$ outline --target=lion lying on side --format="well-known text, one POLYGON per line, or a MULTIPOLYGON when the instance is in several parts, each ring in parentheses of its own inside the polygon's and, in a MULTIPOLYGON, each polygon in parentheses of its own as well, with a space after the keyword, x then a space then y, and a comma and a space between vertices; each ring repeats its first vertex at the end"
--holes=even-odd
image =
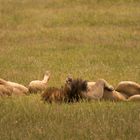
POLYGON ((0 79, 0 96, 9 96, 16 95, 20 96, 23 95, 27 95, 28 93, 28 88, 27 88, 24 86, 20 84, 14 82, 3 80, 5 79, 0 79))

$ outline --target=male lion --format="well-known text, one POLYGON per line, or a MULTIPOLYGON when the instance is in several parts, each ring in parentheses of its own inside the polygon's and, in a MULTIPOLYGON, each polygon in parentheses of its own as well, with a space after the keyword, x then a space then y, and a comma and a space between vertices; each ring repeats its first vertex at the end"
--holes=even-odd
POLYGON ((88 82, 84 80, 80 79, 74 79, 70 77, 69 76, 66 80, 65 85, 60 88, 51 87, 46 90, 42 95, 42 99, 50 103, 55 102, 77 102, 84 99, 85 100, 101 100, 120 101, 133 101, 140 100, 140 98, 139 85, 135 83, 131 82, 133 83, 125 84, 128 82, 120 83, 119 84, 116 90, 105 80, 103 79, 98 80, 95 82, 88 82), (125 89, 126 87, 126 91, 125 89), (119 88, 119 92, 118 90, 119 88))
POLYGON ((57 102, 59 103, 64 102, 68 102, 66 103, 73 102, 77 102, 81 99, 85 98, 84 95, 84 91, 86 94, 87 88, 87 82, 81 79, 75 79, 71 81, 72 82, 67 81, 64 86, 60 87, 62 88, 51 87, 47 88, 45 92, 42 94, 42 98, 43 100, 49 102, 47 103, 57 102))
POLYGON ((84 99, 85 100, 98 100, 102 99, 103 95, 105 90, 109 91, 113 91, 113 87, 106 82, 106 81, 102 79, 97 81, 98 82, 88 82, 84 80, 80 79, 75 79, 68 77, 66 80, 65 85, 60 88, 51 87, 46 90, 42 95, 42 99, 50 103, 55 102, 77 102, 84 99))

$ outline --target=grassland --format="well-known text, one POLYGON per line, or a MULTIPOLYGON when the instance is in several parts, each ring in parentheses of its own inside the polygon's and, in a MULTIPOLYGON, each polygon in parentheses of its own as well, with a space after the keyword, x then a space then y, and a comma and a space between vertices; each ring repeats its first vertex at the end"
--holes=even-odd
MULTIPOLYGON (((140 0, 21 0, 0 0, 0 77, 9 80, 27 85, 32 79, 41 79, 46 70, 50 70, 52 74, 49 86, 59 86, 63 84, 66 77, 70 72, 75 77, 79 77, 93 81, 102 78, 106 79, 110 83, 115 86, 119 81, 126 80, 130 80, 140 82, 140 0)), ((109 103, 111 102, 80 103, 72 105, 53 105, 43 104, 40 100, 40 96, 34 94, 33 96, 18 98, 0 99, 0 139, 5 140, 16 140, 61 139, 95 139, 99 140, 116 139, 140 139, 140 103, 109 103)))

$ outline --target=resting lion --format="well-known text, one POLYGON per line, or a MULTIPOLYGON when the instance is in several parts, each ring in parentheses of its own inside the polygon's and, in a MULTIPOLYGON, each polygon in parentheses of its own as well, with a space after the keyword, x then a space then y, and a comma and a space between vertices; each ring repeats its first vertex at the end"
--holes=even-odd
POLYGON ((130 85, 130 83, 125 85, 125 81, 124 83, 120 83, 115 91, 114 89, 108 82, 103 79, 98 80, 95 82, 88 82, 84 80, 80 79, 74 79, 70 77, 69 76, 66 80, 66 81, 65 85, 60 88, 51 87, 46 90, 42 95, 42 99, 50 103, 55 102, 77 102, 80 100, 101 100, 120 101, 133 101, 140 100, 140 96, 139 89, 137 86, 140 86, 137 84, 132 82, 130 85), (124 84, 126 89, 126 90, 123 88, 124 84), (123 87, 122 89, 118 87, 123 87), (135 91, 134 89, 136 88, 137 90, 135 91), (117 89, 120 89, 118 92, 117 89), (128 85, 128 89, 127 87, 128 85), (123 91, 127 91, 125 92, 123 91), (134 90, 131 90, 132 89, 134 90), (136 92, 133 92, 134 91, 136 92))
POLYGON ((5 80, 0 78, 0 96, 9 96, 16 95, 20 96, 23 95, 27 95, 28 93, 28 89, 24 86, 20 84, 8 81, 5 80))
MULTIPOLYGON (((103 100, 119 101, 140 101, 140 85, 134 82, 128 81, 124 81, 120 82, 115 90, 109 90, 106 88, 104 88, 103 95, 100 99, 103 100)), ((100 81, 104 81, 104 82, 107 86, 111 87, 106 81, 102 79, 103 80, 99 80, 91 85, 89 85, 89 89, 91 88, 90 86, 96 87, 97 82, 100 81)), ((92 96, 93 94, 94 96, 95 91, 93 92, 92 88, 90 91, 92 96)), ((89 94, 88 91, 87 94, 89 94)))

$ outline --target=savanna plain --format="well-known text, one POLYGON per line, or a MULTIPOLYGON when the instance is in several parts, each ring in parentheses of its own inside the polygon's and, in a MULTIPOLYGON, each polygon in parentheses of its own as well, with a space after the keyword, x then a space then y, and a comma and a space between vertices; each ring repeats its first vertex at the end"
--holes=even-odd
MULTIPOLYGON (((69 73, 75 78, 79 77, 91 81, 96 81, 97 79, 104 78, 115 87, 120 81, 127 80, 134 81, 140 83, 140 0, 21 0, 0 0, 0 78, 16 82, 28 86, 29 82, 35 79, 42 79, 45 71, 50 69, 51 77, 48 86, 54 86, 59 87, 64 84, 66 78, 69 73)), ((47 104, 42 102, 39 94, 20 97, 16 97, 0 98, 0 140, 75 140, 124 140, 140 140, 140 102, 100 102, 96 101, 92 102, 83 102, 71 104, 47 104)))

